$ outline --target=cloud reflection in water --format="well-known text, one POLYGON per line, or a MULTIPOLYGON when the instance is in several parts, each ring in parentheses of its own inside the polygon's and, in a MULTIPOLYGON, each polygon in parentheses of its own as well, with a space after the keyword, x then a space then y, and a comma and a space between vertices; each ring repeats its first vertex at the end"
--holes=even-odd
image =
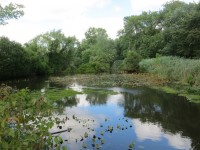
POLYGON ((157 124, 149 123, 151 122, 146 122, 144 123, 139 120, 141 119, 134 119, 132 120, 135 132, 138 139, 140 141, 150 140, 155 141, 160 141, 164 138, 165 139, 167 139, 169 145, 176 149, 182 149, 187 150, 191 149, 191 141, 190 139, 186 137, 182 137, 180 133, 172 134, 168 132, 164 133, 162 127, 157 124))

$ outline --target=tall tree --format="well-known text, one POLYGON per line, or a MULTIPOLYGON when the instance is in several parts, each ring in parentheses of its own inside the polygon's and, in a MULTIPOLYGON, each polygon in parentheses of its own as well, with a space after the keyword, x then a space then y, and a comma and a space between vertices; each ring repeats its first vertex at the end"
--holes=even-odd
POLYGON ((0 4, 0 25, 4 25, 8 23, 7 20, 14 18, 17 19, 22 16, 24 15, 24 11, 23 10, 24 6, 23 5, 10 3, 10 4, 3 6, 0 4))
POLYGON ((125 17, 124 20, 124 29, 120 33, 118 41, 118 46, 119 50, 117 50, 121 56, 120 50, 124 51, 123 52, 123 56, 126 56, 126 52, 130 50, 134 50, 145 58, 151 57, 155 57, 157 53, 164 55, 168 55, 179 56, 189 58, 199 58, 200 52, 200 48, 198 43, 200 42, 199 22, 199 18, 200 14, 199 7, 200 4, 190 3, 189 4, 175 0, 168 2, 164 5, 163 9, 157 12, 143 12, 141 15, 125 17))
POLYGON ((44 68, 42 68, 46 70, 46 73, 49 73, 58 74, 64 71, 69 68, 72 61, 73 53, 75 52, 73 52, 76 46, 77 41, 75 37, 65 37, 65 36, 61 31, 61 30, 54 30, 40 35, 35 38, 28 43, 27 42, 26 46, 28 50, 33 52, 36 53, 36 60, 39 59, 39 62, 42 64, 36 64, 39 66, 44 66, 44 68))
POLYGON ((144 57, 155 57, 156 53, 157 53, 158 49, 162 48, 160 43, 162 42, 162 38, 159 37, 161 37, 160 32, 161 29, 159 28, 160 20, 158 12, 143 12, 142 14, 138 16, 134 16, 126 17, 124 19, 124 28, 122 36, 124 40, 126 43, 127 50, 134 50, 136 51, 144 57))
POLYGON ((107 72, 111 72, 111 69, 114 62, 114 60, 116 56, 116 51, 114 45, 114 41, 113 41, 110 39, 109 39, 105 29, 99 28, 89 28, 87 32, 85 34, 85 38, 82 42, 81 44, 82 50, 82 64, 79 68, 79 72, 84 73, 90 73, 88 72, 94 73, 107 72))
POLYGON ((24 49, 21 44, 18 43, 14 41, 10 41, 8 38, 4 37, 0 37, 0 79, 5 79, 17 77, 22 77, 26 76, 30 74, 30 70, 28 58, 28 54, 24 51, 24 49))

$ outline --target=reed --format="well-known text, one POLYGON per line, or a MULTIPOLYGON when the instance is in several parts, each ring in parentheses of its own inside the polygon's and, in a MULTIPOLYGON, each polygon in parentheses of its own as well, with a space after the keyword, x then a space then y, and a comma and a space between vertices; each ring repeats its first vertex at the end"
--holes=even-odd
POLYGON ((191 86, 200 86, 200 59, 188 59, 170 56, 165 56, 156 58, 149 59, 145 59, 143 60, 139 63, 140 69, 142 72, 146 72, 155 74, 168 79, 172 81, 177 81, 183 84, 188 84, 191 86))

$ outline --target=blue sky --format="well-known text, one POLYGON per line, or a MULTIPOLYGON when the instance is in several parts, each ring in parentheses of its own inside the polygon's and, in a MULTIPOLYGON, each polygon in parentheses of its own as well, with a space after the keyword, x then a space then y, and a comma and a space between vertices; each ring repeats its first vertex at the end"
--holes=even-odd
MULTIPOLYGON (((84 38, 84 34, 89 27, 100 27, 106 29, 108 34, 112 38, 116 38, 117 32, 118 31, 123 28, 123 19, 125 16, 136 15, 140 14, 143 11, 152 11, 161 9, 163 4, 167 2, 167 0, 2 0, 1 3, 3 5, 12 2, 22 4, 25 6, 25 15, 17 20, 10 20, 8 25, 0 26, 0 36, 6 36, 13 40, 21 43, 25 43, 32 39, 36 36, 42 33, 56 29, 61 29, 66 36, 76 36, 80 40, 84 38)), ((193 0, 184 0, 184 2, 193 2, 193 0)))

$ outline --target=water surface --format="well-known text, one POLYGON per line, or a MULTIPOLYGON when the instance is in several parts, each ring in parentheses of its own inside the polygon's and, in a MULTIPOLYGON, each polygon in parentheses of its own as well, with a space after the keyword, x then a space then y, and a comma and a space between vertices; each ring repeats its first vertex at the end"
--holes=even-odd
MULTIPOLYGON (((101 150, 107 150, 111 149, 118 150, 126 150, 130 149, 129 145, 134 142, 134 147, 136 150, 140 149, 145 150, 188 150, 192 149, 196 150, 200 149, 200 105, 188 102, 185 98, 171 94, 167 94, 159 91, 144 87, 130 89, 117 87, 108 88, 90 87, 96 89, 96 90, 101 89, 116 91, 116 95, 98 93, 94 91, 88 94, 78 94, 73 97, 66 98, 61 101, 57 102, 59 109, 55 114, 57 116, 66 120, 65 124, 62 124, 62 129, 56 126, 50 130, 54 132, 70 129, 69 130, 60 134, 65 141, 62 145, 66 145, 69 150, 75 150, 84 149, 83 145, 87 147, 86 149, 97 149, 97 144, 101 150), (85 139, 85 134, 89 135, 85 139)), ((63 89, 67 88, 71 88, 78 91, 81 91, 88 87, 81 86, 76 83, 69 86, 60 86, 47 82, 41 81, 39 82, 33 81, 32 84, 30 80, 23 83, 22 87, 28 83, 29 88, 36 90, 46 89, 54 87, 58 87, 63 89), (33 85, 37 83, 37 87, 33 85)))

